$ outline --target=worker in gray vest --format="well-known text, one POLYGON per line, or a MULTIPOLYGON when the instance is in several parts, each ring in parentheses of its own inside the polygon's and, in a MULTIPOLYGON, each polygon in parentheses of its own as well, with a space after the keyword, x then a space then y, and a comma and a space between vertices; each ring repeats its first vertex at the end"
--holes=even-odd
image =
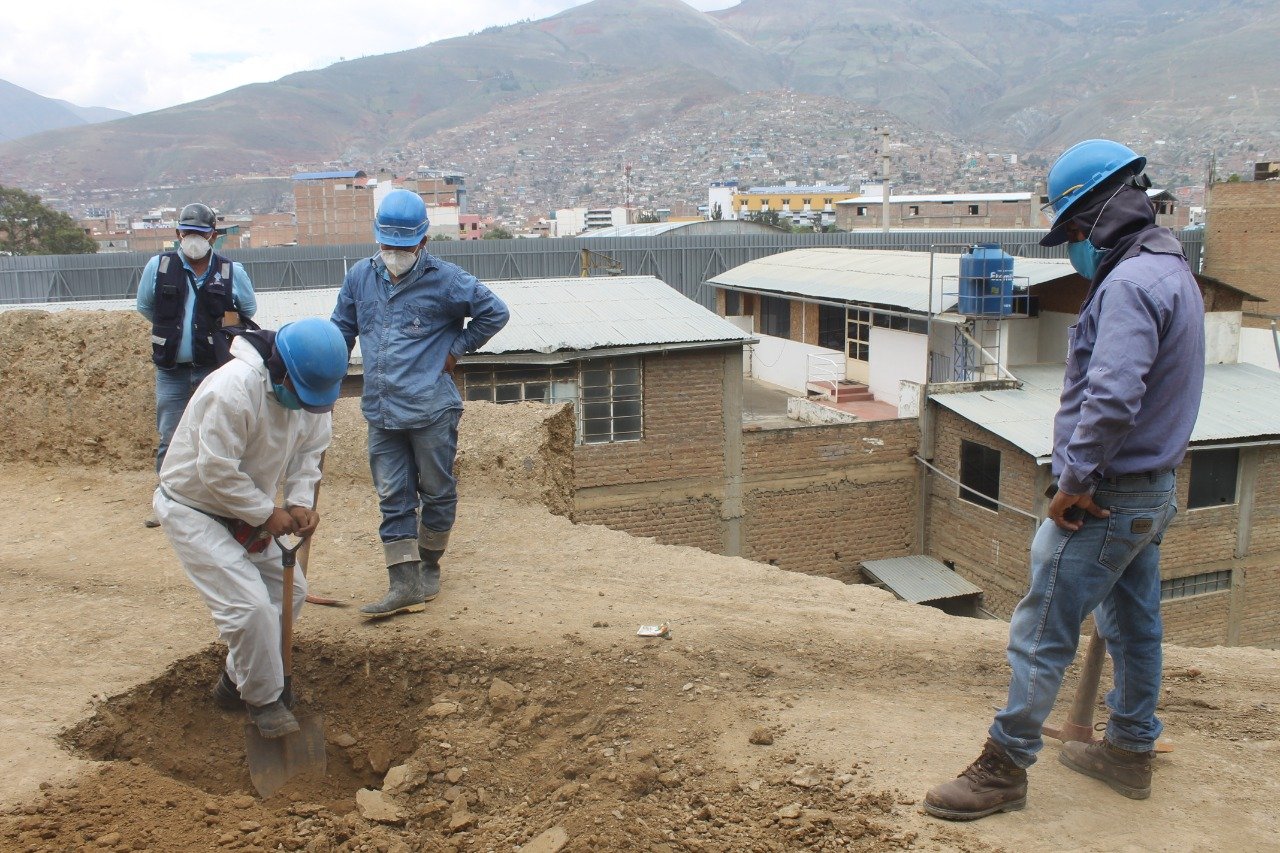
MULTIPOLYGON (((215 211, 203 203, 191 203, 182 208, 177 225, 178 250, 162 253, 152 258, 142 271, 137 294, 137 310, 152 323, 152 360, 155 365, 156 416, 159 441, 154 468, 160 472, 174 431, 194 391, 211 372, 228 359, 229 341, 218 330, 250 319, 257 310, 252 282, 242 266, 215 254, 211 246, 217 234, 215 211)), ((159 526, 153 515, 144 522, 147 527, 159 526)))

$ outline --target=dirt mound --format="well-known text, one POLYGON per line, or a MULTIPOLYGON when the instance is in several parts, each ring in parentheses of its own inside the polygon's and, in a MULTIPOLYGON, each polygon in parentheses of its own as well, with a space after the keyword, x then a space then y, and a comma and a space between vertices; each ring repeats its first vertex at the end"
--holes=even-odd
MULTIPOLYGON (((459 446, 455 468, 461 492, 505 496, 525 503, 542 504, 557 514, 569 515, 573 505, 573 465, 574 419, 571 405, 550 406, 534 403, 499 404, 475 401, 466 403, 459 429, 459 446)), ((367 452, 367 425, 361 413, 359 399, 341 399, 333 412, 333 439, 325 460, 325 479, 369 484, 370 480, 367 452)))
POLYGON ((142 468, 151 464, 156 440, 153 368, 150 360, 147 322, 137 313, 104 311, 51 313, 40 311, 17 310, 0 313, 0 450, 0 459, 48 464, 68 463, 108 465, 114 468, 142 468))
MULTIPOLYGON (((0 313, 0 433, 0 460, 50 465, 73 464, 105 465, 115 469, 148 469, 153 463, 156 441, 153 367, 149 357, 147 322, 134 312, 96 311, 49 312, 20 310, 0 313)), ((572 454, 574 426, 571 406, 505 405, 468 402, 460 428, 457 469, 462 489, 510 497, 523 502, 542 503, 560 515, 572 512, 572 454)), ((341 399, 334 411, 334 438, 326 458, 326 477, 368 483, 367 430, 358 398, 341 399)))
POLYGON ((215 711, 207 699, 224 651, 216 647, 177 663, 160 677, 99 705, 93 717, 63 735, 66 744, 108 764, 63 789, 47 788, 42 798, 0 819, 0 837, 7 849, 64 850, 92 843, 109 849, 400 850, 510 849, 544 835, 561 839, 572 850, 863 850, 910 847, 919 835, 901 825, 915 800, 899 791, 876 789, 867 773, 783 762, 767 777, 744 781, 716 761, 716 729, 706 719, 688 718, 672 731, 671 714, 684 713, 691 691, 720 690, 680 668, 681 657, 660 645, 647 652, 607 653, 573 645, 557 656, 507 648, 449 646, 446 654, 430 654, 421 638, 410 647, 309 641, 298 648, 300 708, 324 708, 330 772, 321 780, 297 780, 266 802, 253 797, 242 750, 227 747, 243 741, 243 716, 215 711))

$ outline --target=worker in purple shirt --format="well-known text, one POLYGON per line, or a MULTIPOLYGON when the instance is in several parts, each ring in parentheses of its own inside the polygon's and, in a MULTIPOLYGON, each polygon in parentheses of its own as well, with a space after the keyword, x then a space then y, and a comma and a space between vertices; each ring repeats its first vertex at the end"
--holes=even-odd
POLYGON ((930 789, 923 804, 930 815, 955 820, 969 820, 1026 806, 1027 773, 1043 744, 1040 731, 1055 702, 1065 669, 1075 657, 1083 620, 1092 613, 1114 663, 1114 687, 1105 697, 1110 711, 1104 739, 1094 743, 1064 742, 1059 758, 1067 767, 1097 779, 1129 798, 1142 799, 1150 795, 1152 753, 1162 726, 1155 713, 1161 685, 1160 541, 1177 510, 1174 469, 1183 460, 1199 407, 1204 375, 1204 312, 1201 294, 1175 235, 1156 224, 1143 157, 1113 140, 1082 141, 1064 152, 1049 171, 1048 190, 1053 227, 1040 244, 1051 247, 1067 242, 1072 266, 1092 283, 1076 324, 1070 328, 1063 392, 1055 420, 1052 469, 1056 479, 1048 512, 1032 543, 1030 589, 1013 613, 1007 652, 1012 671, 1007 703, 996 715, 981 755, 955 779, 930 789))

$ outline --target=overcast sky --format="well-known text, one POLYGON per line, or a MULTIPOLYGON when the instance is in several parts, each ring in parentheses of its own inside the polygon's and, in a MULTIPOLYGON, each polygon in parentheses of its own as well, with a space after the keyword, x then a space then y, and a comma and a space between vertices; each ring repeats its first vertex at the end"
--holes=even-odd
MULTIPOLYGON (((581 4, 584 0, 466 0, 462 2, 365 0, 361 3, 314 0, 310 2, 208 3, 138 0, 111 3, 100 0, 15 0, 0 15, 0 78, 36 93, 87 107, 106 107, 140 113, 204 98, 248 83, 272 81, 293 72, 321 68, 343 59, 394 52, 497 25, 542 18, 581 4)), ((736 5, 737 0, 685 0, 696 9, 713 10, 736 5)))

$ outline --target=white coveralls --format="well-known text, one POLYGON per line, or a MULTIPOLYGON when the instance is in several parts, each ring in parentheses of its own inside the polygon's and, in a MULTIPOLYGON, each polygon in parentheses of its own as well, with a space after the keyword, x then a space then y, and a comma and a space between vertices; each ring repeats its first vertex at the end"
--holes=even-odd
MULTIPOLYGON (((242 338, 232 340, 232 360, 206 378, 191 399, 176 430, 161 472, 152 507, 186 572, 210 610, 221 637, 228 647, 226 670, 246 702, 257 706, 276 701, 284 687, 280 627, 283 574, 280 551, 273 541, 259 554, 250 554, 213 515, 240 519, 254 526, 264 524, 276 506, 274 496, 283 484, 285 506, 313 508, 314 489, 320 478, 320 460, 331 439, 331 415, 286 409, 275 400, 267 367, 255 348, 242 338)), ((306 584, 301 572, 295 569, 293 606, 295 617, 305 601, 306 584)))

